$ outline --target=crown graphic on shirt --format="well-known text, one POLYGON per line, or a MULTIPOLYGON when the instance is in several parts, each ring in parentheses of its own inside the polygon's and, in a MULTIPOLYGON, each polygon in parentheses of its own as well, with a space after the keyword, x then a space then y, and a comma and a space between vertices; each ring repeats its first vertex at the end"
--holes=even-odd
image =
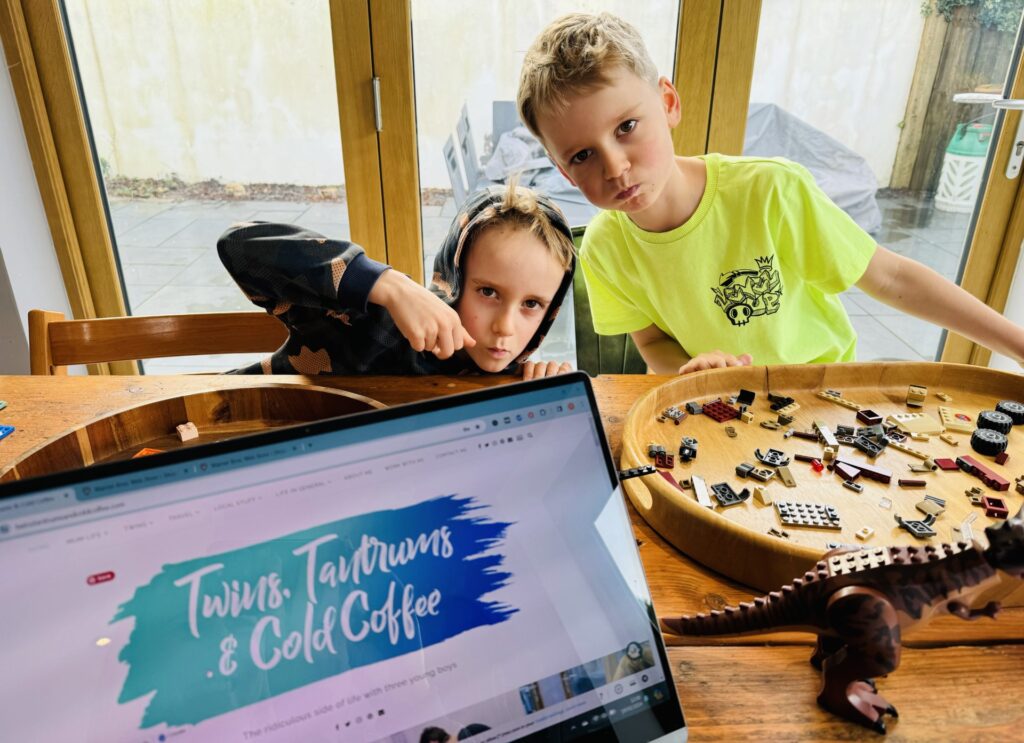
POLYGON ((754 258, 759 268, 763 270, 771 270, 773 261, 773 256, 768 256, 764 257, 754 258))

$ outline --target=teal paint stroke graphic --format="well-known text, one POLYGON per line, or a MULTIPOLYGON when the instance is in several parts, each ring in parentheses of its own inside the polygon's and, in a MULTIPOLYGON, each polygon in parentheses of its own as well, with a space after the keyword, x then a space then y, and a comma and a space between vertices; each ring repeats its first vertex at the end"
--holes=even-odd
POLYGON ((312 528, 238 550, 168 565, 121 606, 111 623, 135 617, 134 627, 118 658, 130 668, 117 702, 123 704, 153 693, 139 727, 190 725, 350 670, 432 646, 470 630, 507 621, 518 609, 483 597, 509 584, 512 575, 500 569, 505 557, 497 552, 512 524, 488 520, 473 499, 450 494, 400 509, 378 511, 312 528))

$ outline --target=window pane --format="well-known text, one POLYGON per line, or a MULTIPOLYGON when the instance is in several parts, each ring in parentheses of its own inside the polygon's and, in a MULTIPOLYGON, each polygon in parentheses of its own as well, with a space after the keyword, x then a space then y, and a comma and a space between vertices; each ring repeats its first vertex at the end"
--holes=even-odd
MULTIPOLYGON (((424 199, 423 220, 425 276, 429 282, 435 255, 459 206, 472 193, 492 183, 503 183, 516 166, 500 167, 493 153, 503 148, 502 137, 515 140, 507 146, 525 152, 526 159, 545 158, 542 148, 520 126, 514 104, 522 60, 533 39, 550 21, 571 11, 610 12, 637 26, 660 73, 672 79, 679 5, 676 0, 638 3, 619 0, 584 2, 565 0, 453 0, 443 3, 416 0, 412 2, 414 65, 420 177, 424 199), (453 44, 458 43, 458 55, 452 55, 453 44)), ((519 181, 549 195, 561 206, 573 226, 585 225, 597 211, 548 161, 547 166, 526 171, 519 181)), ((536 358, 564 360, 576 358, 572 303, 568 300, 536 358)))
MULTIPOLYGON (((994 113, 990 106, 956 103, 952 97, 960 92, 1001 92, 1014 49, 1021 8, 1018 2, 952 9, 949 20, 922 12, 929 4, 883 0, 820 2, 812 0, 763 0, 744 151, 747 155, 782 156, 806 165, 825 192, 883 246, 927 265, 956 283, 959 278, 988 159, 994 113)), ((858 334, 858 360, 888 359, 935 360, 939 350, 942 329, 888 307, 854 288, 841 296, 858 334)))
MULTIPOLYGON (((250 2, 246 0, 133 0, 111 1, 65 0, 64 5, 90 126, 104 183, 117 254, 131 314, 143 315, 256 309, 235 286, 216 255, 216 238, 235 221, 262 220, 295 223, 338 239, 349 237, 328 0, 250 2)), ((220 370, 237 366, 252 356, 154 360, 144 365, 149 372, 220 370)))

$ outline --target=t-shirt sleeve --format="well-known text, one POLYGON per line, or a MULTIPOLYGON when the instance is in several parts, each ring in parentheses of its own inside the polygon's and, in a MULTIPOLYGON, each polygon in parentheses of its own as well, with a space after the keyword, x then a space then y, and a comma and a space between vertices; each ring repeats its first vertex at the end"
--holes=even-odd
POLYGON ((847 290, 862 277, 877 247, 876 241, 828 197, 815 182, 812 175, 804 166, 794 163, 784 163, 784 181, 776 191, 780 201, 775 205, 779 211, 777 245, 780 261, 825 293, 836 294, 847 290))
POLYGON ((616 244, 613 237, 600 224, 594 223, 585 232, 579 255, 579 263, 582 269, 587 290, 594 327, 597 333, 603 335, 614 335, 634 332, 650 326, 654 322, 642 312, 623 290, 621 282, 614 279, 614 251, 626 250, 624 246, 616 244), (603 258, 607 254, 608 261, 598 259, 599 251, 603 258))

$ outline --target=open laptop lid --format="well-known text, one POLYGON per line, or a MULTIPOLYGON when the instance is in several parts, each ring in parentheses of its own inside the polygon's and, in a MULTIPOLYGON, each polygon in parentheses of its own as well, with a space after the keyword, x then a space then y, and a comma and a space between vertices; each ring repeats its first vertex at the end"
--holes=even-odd
POLYGON ((0 614, 0 707, 11 740, 420 741, 592 740, 684 741, 686 732, 626 511, 587 376, 573 374, 383 410, 0 487, 0 582, 5 608, 0 614))

